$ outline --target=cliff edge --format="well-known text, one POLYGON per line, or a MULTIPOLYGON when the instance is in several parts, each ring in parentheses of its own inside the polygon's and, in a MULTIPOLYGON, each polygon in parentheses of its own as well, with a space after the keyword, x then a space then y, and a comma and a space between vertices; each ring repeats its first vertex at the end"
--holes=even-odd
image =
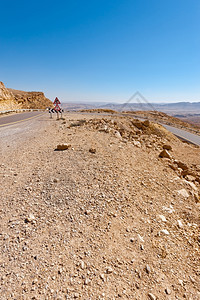
POLYGON ((6 88, 3 82, 0 82, 0 110, 19 109, 44 109, 47 107, 52 106, 52 102, 47 98, 45 96, 43 92, 34 92, 36 91, 29 92, 11 89, 10 88, 6 88))

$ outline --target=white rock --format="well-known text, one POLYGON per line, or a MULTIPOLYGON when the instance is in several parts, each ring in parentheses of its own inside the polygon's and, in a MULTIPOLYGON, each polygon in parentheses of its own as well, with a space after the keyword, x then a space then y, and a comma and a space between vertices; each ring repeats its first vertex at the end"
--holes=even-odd
POLYGON ((181 228, 183 227, 183 225, 181 221, 179 220, 176 222, 178 223, 178 227, 181 228))
POLYGON ((164 215, 159 215, 159 217, 163 222, 167 222, 167 221, 164 215))
POLYGON ((174 210, 172 206, 171 207, 171 204, 169 208, 164 206, 163 209, 165 211, 171 214, 172 212, 173 214, 174 210))
POLYGON ((119 131, 115 131, 115 137, 116 137, 120 139, 122 139, 122 137, 119 131))
POLYGON ((145 242, 144 241, 143 237, 139 234, 138 233, 138 237, 141 242, 145 242))
POLYGON ((190 185, 191 188, 196 191, 198 190, 197 186, 192 182, 188 181, 187 184, 190 185))
POLYGON ((151 293, 148 294, 148 295, 151 300, 156 300, 156 296, 151 293))
POLYGON ((169 235, 169 231, 165 229, 161 230, 160 233, 162 233, 166 235, 169 235))
POLYGON ((188 192, 184 189, 179 190, 177 191, 179 195, 183 196, 184 198, 188 198, 189 196, 188 192))

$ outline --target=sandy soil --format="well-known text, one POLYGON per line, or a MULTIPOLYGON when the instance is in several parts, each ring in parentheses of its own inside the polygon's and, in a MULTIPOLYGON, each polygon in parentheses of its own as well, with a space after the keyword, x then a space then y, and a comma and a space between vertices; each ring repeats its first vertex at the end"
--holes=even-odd
POLYGON ((200 186, 199 182, 200 170, 200 148, 183 143, 159 126, 134 122, 127 118, 113 116, 85 115, 69 113, 64 115, 65 120, 50 120, 47 115, 19 125, 0 129, 1 145, 0 180, 1 184, 0 195, 0 299, 158 299, 200 299, 199 277, 200 273, 199 262, 199 254, 200 236, 199 232, 200 186), (167 144, 173 148, 168 151, 170 158, 160 158, 159 154, 167 144), (54 151, 58 144, 64 143, 71 145, 67 151, 54 151))

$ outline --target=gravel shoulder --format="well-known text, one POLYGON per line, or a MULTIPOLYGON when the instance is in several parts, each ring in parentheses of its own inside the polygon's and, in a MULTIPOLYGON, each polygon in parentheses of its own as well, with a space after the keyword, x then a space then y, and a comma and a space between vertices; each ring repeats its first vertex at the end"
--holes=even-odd
POLYGON ((1 184, 0 195, 0 299, 151 299, 185 299, 196 300, 200 298, 199 279, 200 272, 199 263, 199 253, 200 237, 199 233, 200 185, 198 179, 200 175, 200 148, 182 142, 160 127, 142 124, 140 129, 127 118, 114 116, 83 115, 74 113, 64 115, 65 120, 49 119, 48 114, 22 124, 0 129, 0 152, 1 156, 0 169, 0 180, 1 184), (164 145, 171 145, 170 158, 159 158, 164 145), (71 145, 67 151, 54 151, 57 145, 65 143, 71 145), (187 166, 188 174, 183 173, 180 162, 187 166))

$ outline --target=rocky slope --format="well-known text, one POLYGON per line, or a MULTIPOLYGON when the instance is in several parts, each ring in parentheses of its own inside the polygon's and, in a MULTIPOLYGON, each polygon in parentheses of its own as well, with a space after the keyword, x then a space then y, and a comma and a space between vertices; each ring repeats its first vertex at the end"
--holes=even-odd
POLYGON ((0 286, 0 299, 98 299, 175 300, 196 300, 200 299, 199 264, 199 254, 200 238, 199 234, 200 190, 200 148, 181 142, 161 126, 147 121, 143 122, 127 117, 108 115, 103 117, 98 114, 80 114, 65 114, 65 120, 56 121, 48 116, 28 121, 29 125, 0 129, 1 147, 0 178, 1 182, 0 197, 0 265, 1 269, 0 286), (55 151, 57 145, 65 145, 60 147, 66 151, 55 151), (16 135, 16 130, 23 130, 23 134, 16 135), (29 128, 34 121, 34 127, 29 128))
POLYGON ((2 81, 1 83, 0 81, 0 110, 19 109, 45 109, 46 107, 50 107, 52 106, 52 102, 48 99, 45 97, 44 93, 40 92, 28 92, 22 91, 6 88, 2 81))

